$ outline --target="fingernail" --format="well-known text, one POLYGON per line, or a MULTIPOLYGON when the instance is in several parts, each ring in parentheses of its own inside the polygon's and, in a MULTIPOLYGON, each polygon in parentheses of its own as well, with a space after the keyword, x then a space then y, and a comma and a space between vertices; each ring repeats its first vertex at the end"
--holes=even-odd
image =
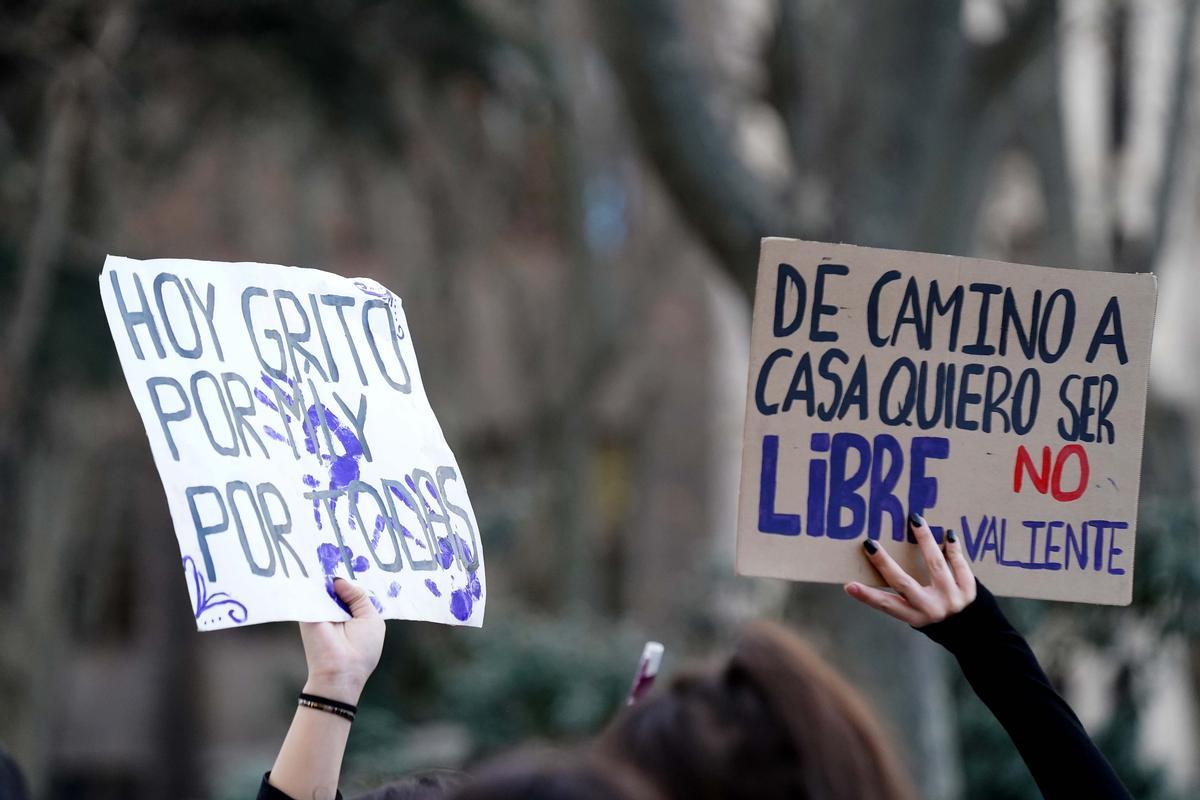
POLYGON ((869 555, 874 555, 878 550, 878 546, 873 540, 869 539, 864 540, 863 546, 866 551, 869 555))
POLYGON ((957 537, 953 530, 948 530, 945 534, 945 538, 947 542, 953 543, 957 542, 957 537))
POLYGON ((910 525, 914 527, 922 527, 925 523, 924 519, 919 515, 915 513, 910 513, 909 518, 910 525))

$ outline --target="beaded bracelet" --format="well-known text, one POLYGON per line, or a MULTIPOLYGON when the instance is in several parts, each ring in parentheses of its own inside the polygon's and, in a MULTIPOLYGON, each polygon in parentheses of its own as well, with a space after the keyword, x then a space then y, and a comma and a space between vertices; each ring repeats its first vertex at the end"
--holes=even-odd
POLYGON ((305 707, 330 713, 343 718, 350 722, 354 722, 358 708, 353 705, 315 695, 301 693, 298 698, 298 705, 305 707))

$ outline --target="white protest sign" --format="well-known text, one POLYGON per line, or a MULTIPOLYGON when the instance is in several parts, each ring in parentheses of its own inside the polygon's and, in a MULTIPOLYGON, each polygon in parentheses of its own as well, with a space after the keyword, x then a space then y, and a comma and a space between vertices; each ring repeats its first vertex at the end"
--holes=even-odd
POLYGON ((168 259, 140 261, 109 255, 100 278, 101 296, 124 372, 143 421, 167 495, 197 626, 204 630, 278 620, 331 621, 349 618, 331 591, 334 577, 354 578, 385 617, 481 626, 486 597, 482 544, 462 475, 427 399, 400 299, 373 280, 345 278, 317 270, 251 263, 226 263, 168 259))
POLYGON ((882 583, 860 551, 863 538, 878 540, 914 575, 925 575, 905 521, 909 511, 926 516, 940 541, 945 529, 956 531, 978 577, 999 595, 1126 605, 1131 598, 1144 417, 1156 292, 1155 277, 1026 266, 981 260, 770 238, 763 240, 755 299, 739 510, 738 573, 809 581, 882 583))

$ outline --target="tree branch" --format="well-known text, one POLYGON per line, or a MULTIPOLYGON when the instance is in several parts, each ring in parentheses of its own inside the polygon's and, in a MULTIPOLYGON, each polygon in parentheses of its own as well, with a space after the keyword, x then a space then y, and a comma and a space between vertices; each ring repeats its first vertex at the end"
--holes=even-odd
MULTIPOLYGON (((115 3, 102 21, 94 49, 84 48, 70 57, 60 70, 49 90, 51 109, 47 125, 46 144, 42 157, 36 209, 25 245, 13 308, 3 332, 3 349, 0 353, 0 420, 13 421, 30 366, 40 339, 53 297, 52 288, 64 245, 75 191, 74 183, 84 151, 88 121, 88 110, 98 86, 110 79, 109 67, 128 44, 132 28, 129 10, 124 2, 115 3)), ((8 441, 7 430, 0 430, 0 448, 8 441)))
MULTIPOLYGON (((971 250, 977 217, 993 159, 1001 145, 1002 121, 997 117, 1001 106, 1007 103, 1014 114, 1029 113, 1012 91, 1035 62, 1053 66, 1053 57, 1045 51, 1053 46, 1057 3, 1050 0, 1029 3, 1023 12, 1010 24, 1008 35, 994 43, 966 48, 959 78, 937 127, 931 134, 932 145, 922 171, 915 233, 916 246, 954 254, 965 254, 971 250)), ((1030 114, 1025 119, 1037 119, 1042 127, 1053 126, 1049 139, 1061 148, 1061 136, 1057 136, 1057 104, 1049 113, 1030 114)), ((1048 92, 1052 102, 1058 97, 1052 75, 1048 92)), ((1061 165, 1065 155, 1061 150, 1048 159, 1061 165)), ((1065 175, 1058 171, 1053 178, 1065 180, 1065 175)))
POLYGON ((705 102, 711 94, 693 59, 670 0, 594 0, 595 14, 602 27, 602 41, 622 88, 640 142, 684 217, 738 284, 751 294, 755 284, 760 238, 769 235, 784 235, 795 230, 765 186, 738 157, 730 135, 705 102))
POLYGON ((1173 82, 1159 185, 1155 197, 1153 227, 1149 238, 1144 241, 1122 242, 1113 266, 1120 272, 1152 272, 1155 268, 1165 240, 1171 209, 1181 174, 1182 152, 1187 132, 1190 100, 1193 77, 1193 54, 1199 1, 1188 0, 1182 3, 1182 17, 1176 42, 1176 70, 1173 82))

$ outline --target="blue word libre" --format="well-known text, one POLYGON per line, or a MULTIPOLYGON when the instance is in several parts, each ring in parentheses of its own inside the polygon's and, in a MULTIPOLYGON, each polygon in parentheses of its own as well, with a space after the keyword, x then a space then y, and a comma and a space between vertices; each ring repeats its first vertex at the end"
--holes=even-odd
MULTIPOLYGON (((758 519, 758 528, 761 533, 798 537, 802 532, 809 536, 846 540, 858 538, 865 533, 872 539, 879 539, 884 529, 883 515, 888 515, 892 539, 896 541, 911 540, 906 521, 909 512, 923 514, 937 503, 937 479, 929 474, 930 461, 948 459, 950 450, 949 440, 945 437, 913 436, 906 452, 896 437, 884 432, 871 438, 852 432, 828 433, 811 433, 805 514, 777 510, 780 435, 765 435, 762 441, 758 519), (908 489, 906 502, 896 495, 896 488, 907 467, 908 489)), ((784 487, 784 497, 797 497, 796 487, 784 487)), ((931 527, 935 537, 941 541, 941 527, 931 527)))

